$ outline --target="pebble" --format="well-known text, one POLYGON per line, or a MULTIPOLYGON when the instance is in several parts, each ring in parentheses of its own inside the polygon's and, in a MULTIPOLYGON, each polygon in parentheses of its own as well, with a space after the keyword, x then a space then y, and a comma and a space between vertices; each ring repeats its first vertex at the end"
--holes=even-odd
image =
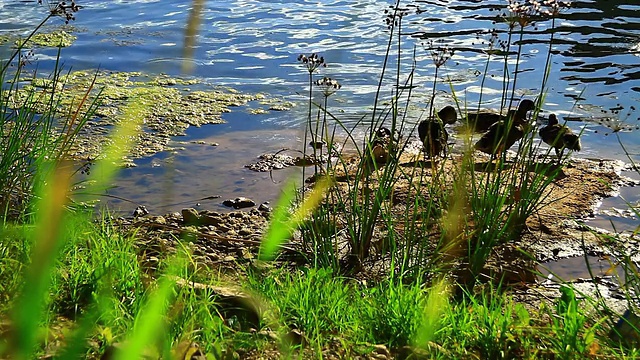
POLYGON ((191 224, 199 222, 200 218, 200 216, 195 208, 186 208, 181 210, 181 214, 182 213, 183 222, 186 224, 191 224))
POLYGON ((252 207, 256 205, 256 203, 252 200, 248 198, 244 197, 239 197, 233 200, 230 199, 223 201, 223 205, 237 209, 252 207))
POLYGON ((222 223, 223 221, 224 220, 220 218, 215 216, 209 215, 205 215, 201 216, 200 220, 203 225, 212 225, 216 226, 222 223))

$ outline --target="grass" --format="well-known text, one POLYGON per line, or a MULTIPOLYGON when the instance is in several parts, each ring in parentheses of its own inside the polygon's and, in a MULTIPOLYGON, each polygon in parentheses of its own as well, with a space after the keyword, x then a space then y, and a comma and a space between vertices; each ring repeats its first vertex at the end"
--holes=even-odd
MULTIPOLYGON (((597 347, 597 354, 616 356, 623 352, 613 344, 607 344, 602 324, 590 320, 574 296, 562 297, 554 307, 528 308, 514 301, 507 293, 493 289, 455 301, 447 297, 448 285, 425 286, 419 282, 408 284, 388 279, 376 284, 368 284, 334 274, 329 268, 292 271, 284 269, 263 274, 250 272, 243 285, 258 294, 269 305, 271 314, 263 319, 265 329, 273 329, 285 339, 291 329, 297 329, 304 337, 304 342, 280 344, 305 349, 307 356, 316 358, 331 348, 347 357, 373 353, 375 345, 383 345, 395 354, 413 353, 436 359, 480 357, 485 358, 546 358, 554 356, 567 359, 583 358, 597 347)), ((36 355, 56 348, 45 339, 71 337, 85 322, 89 324, 78 339, 83 356, 95 357, 111 348, 134 353, 157 354, 170 353, 186 341, 198 343, 200 351, 213 355, 236 352, 241 357, 249 351, 268 354, 273 345, 266 336, 249 329, 238 330, 229 318, 222 318, 215 292, 197 291, 193 288, 169 286, 161 273, 174 273, 184 278, 215 284, 221 281, 218 274, 199 270, 184 253, 182 261, 171 260, 169 255, 161 260, 164 265, 155 270, 144 269, 137 260, 140 255, 133 237, 124 237, 107 223, 81 222, 75 223, 52 274, 52 293, 48 305, 48 315, 36 323, 39 329, 34 334, 49 334, 37 339, 36 355), (139 345, 134 349, 121 346, 130 342, 139 345), (92 249, 90 256, 76 256, 87 252, 88 247, 92 249), (79 326, 69 327, 68 320, 74 320, 79 326)), ((26 242, 28 229, 12 228, 3 232, 3 244, 26 242)), ((17 289, 3 289, 3 295, 17 292, 17 289)), ((1 312, 6 316, 11 310, 5 306, 1 312)), ((20 287, 21 282, 15 281, 13 286, 20 287)), ((67 347, 56 351, 72 351, 67 347)))
MULTIPOLYGON (((633 358, 640 355, 634 346, 617 341, 608 335, 615 315, 595 299, 581 299, 570 286, 562 286, 560 299, 527 306, 516 300, 497 274, 489 272, 491 282, 482 278, 492 252, 524 234, 527 220, 547 202, 546 190, 563 169, 535 159, 540 152, 533 127, 528 128, 512 161, 501 155, 488 166, 478 166, 469 136, 455 163, 433 158, 405 167, 401 160, 409 142, 395 138, 395 132, 416 132, 405 118, 412 99, 413 71, 402 73, 400 59, 393 67, 384 62, 382 74, 390 73, 394 92, 387 107, 375 101, 367 138, 362 145, 329 109, 329 96, 340 88, 332 79, 313 80, 317 70, 327 62, 314 54, 298 58, 308 71, 309 107, 306 125, 311 142, 325 141, 325 146, 314 150, 314 159, 333 153, 340 127, 359 152, 354 165, 343 158, 314 165, 314 180, 297 194, 295 186, 288 188, 275 210, 259 251, 259 261, 243 270, 234 287, 223 274, 194 258, 187 239, 173 239, 172 252, 160 253, 152 262, 140 233, 125 233, 104 211, 103 218, 69 207, 73 165, 65 157, 80 127, 92 113, 78 111, 89 102, 88 97, 61 119, 55 92, 59 70, 55 70, 50 90, 32 94, 16 108, 11 96, 19 79, 17 73, 2 92, 2 150, 0 175, 9 180, 17 172, 18 179, 0 186, 4 215, 0 235, 0 357, 27 358, 54 355, 60 358, 188 358, 199 355, 215 359, 272 357, 347 358, 375 354, 400 358, 536 358, 581 359, 590 357, 633 358), (300 229, 304 255, 308 257, 304 266, 259 271, 256 264, 279 259, 281 247, 300 229), (360 270, 376 255, 388 268, 383 278, 369 278, 360 270), (317 104, 312 101, 314 85, 323 89, 323 101, 317 104), (397 202, 397 187, 407 183, 406 200, 397 202), (35 103, 46 98, 47 113, 36 112, 35 103), (392 135, 382 140, 377 130, 387 125, 392 135), (346 179, 341 190, 337 178, 346 179), (382 154, 385 162, 375 161, 382 154)), ((99 193, 109 186, 118 169, 118 160, 130 150, 149 103, 133 98, 121 116, 121 120, 87 182, 87 193, 99 193)), ((386 13, 389 29, 388 58, 402 59, 402 20, 411 14, 398 3, 386 13)), ((628 283, 624 290, 632 310, 637 303, 638 273, 629 254, 618 258, 624 262, 628 283)), ((530 14, 514 10, 508 20, 508 38, 523 36, 530 14)), ((436 75, 452 54, 451 50, 431 44, 436 75)), ((512 102, 517 77, 503 83, 503 105, 512 102)), ((74 9, 58 2, 47 17, 72 15, 74 9)), ((509 47, 504 54, 504 79, 519 71, 508 66, 509 47)), ((430 103, 425 106, 425 118, 433 115, 437 75, 430 103)), ((459 112, 468 106, 456 101, 459 112)), ((0 75, 8 76, 6 63, 0 75)), ((544 104, 543 93, 537 103, 544 104)))

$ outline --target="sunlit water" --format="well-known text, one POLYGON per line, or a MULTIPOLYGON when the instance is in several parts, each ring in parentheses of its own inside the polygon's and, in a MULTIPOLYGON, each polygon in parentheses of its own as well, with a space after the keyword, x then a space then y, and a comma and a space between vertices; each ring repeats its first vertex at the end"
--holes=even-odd
MULTIPOLYGON (((300 135, 305 116, 306 71, 296 60, 299 54, 321 53, 330 65, 318 73, 338 80, 344 87, 330 98, 329 109, 350 127, 371 109, 390 35, 383 20, 388 3, 370 0, 334 1, 206 1, 193 59, 184 58, 185 29, 192 3, 184 0, 79 1, 83 8, 71 24, 79 39, 62 53, 65 65, 74 69, 101 69, 193 76, 218 84, 230 85, 245 92, 264 92, 298 102, 299 106, 292 111, 248 117, 237 112, 226 114, 227 125, 213 125, 190 130, 187 140, 205 139, 221 143, 217 148, 194 145, 177 155, 164 153, 138 161, 139 167, 124 171, 119 186, 111 192, 145 205, 154 213, 195 205, 200 197, 248 195, 259 201, 273 200, 279 191, 267 174, 253 173, 241 167, 262 153, 285 147, 301 147, 300 135), (193 71, 187 74, 180 73, 184 60, 193 64, 193 71)), ((540 93, 550 36, 553 32, 551 72, 545 91, 544 117, 550 112, 587 120, 571 122, 570 126, 579 132, 584 127, 582 157, 626 159, 611 129, 600 124, 606 123, 624 130, 636 127, 640 113, 634 110, 640 95, 640 6, 610 0, 606 1, 575 1, 557 17, 554 30, 551 21, 542 19, 524 30, 524 42, 513 41, 512 50, 522 45, 515 96, 534 96, 540 93)), ((428 0, 411 3, 421 9, 420 15, 413 11, 403 19, 403 73, 408 74, 415 53, 414 97, 420 109, 431 92, 435 70, 428 47, 430 41, 448 45, 455 50, 453 57, 439 70, 437 107, 451 101, 451 85, 461 102, 476 106, 487 59, 485 52, 491 28, 498 30, 500 39, 506 40, 508 27, 501 21, 499 8, 504 9, 505 1, 428 0)), ((27 33, 45 16, 46 9, 35 2, 0 0, 0 30, 27 33)), ((503 60, 495 56, 490 60, 483 98, 484 107, 499 105, 503 60)), ((640 131, 619 133, 633 158, 640 159, 640 131)), ((42 72, 52 68, 55 50, 37 48, 38 67, 42 72)), ((383 83, 382 98, 389 97, 392 81, 390 77, 383 83)), ((420 111, 413 111, 407 121, 415 123, 420 117, 420 111)), ((124 211, 130 211, 135 205, 121 202, 124 211)), ((356 134, 368 130, 364 123, 356 129, 356 134)), ((55 20, 48 28, 62 25, 62 21, 55 20)), ((512 72, 516 61, 512 55, 509 66, 512 72)))

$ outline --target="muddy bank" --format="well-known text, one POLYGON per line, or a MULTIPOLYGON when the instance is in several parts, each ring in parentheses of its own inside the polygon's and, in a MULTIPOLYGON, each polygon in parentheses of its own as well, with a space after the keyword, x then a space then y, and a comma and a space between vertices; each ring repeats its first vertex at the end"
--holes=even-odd
MULTIPOLYGON (((592 216, 601 199, 615 194, 620 187, 634 185, 638 183, 620 175, 623 163, 616 161, 573 159, 563 169, 564 175, 554 181, 547 187, 543 203, 526 222, 527 228, 522 237, 496 247, 491 264, 508 263, 510 259, 503 259, 506 253, 509 257, 524 250, 533 257, 527 260, 529 272, 521 273, 522 269, 513 270, 513 281, 535 281, 530 270, 533 263, 542 263, 575 256, 582 256, 585 252, 600 255, 611 251, 598 232, 582 222, 592 216)), ((257 246, 268 222, 269 212, 263 203, 259 211, 257 205, 244 210, 216 211, 212 213, 215 218, 212 222, 193 221, 197 218, 209 219, 212 215, 206 210, 191 210, 159 216, 155 214, 126 221, 127 226, 143 226, 144 230, 138 235, 157 237, 165 237, 170 234, 192 233, 192 244, 203 247, 199 252, 206 255, 208 246, 216 247, 219 241, 235 244, 236 249, 229 254, 200 259, 205 263, 219 263, 220 258, 229 260, 238 254, 238 248, 242 248, 243 255, 234 260, 246 262, 256 256, 257 246), (197 214, 189 219, 184 216, 190 213, 197 214)), ((399 174, 392 198, 388 200, 392 215, 396 215, 394 231, 402 231, 401 221, 409 203, 415 195, 415 182, 431 182, 431 169, 419 170, 420 163, 415 156, 410 154, 400 162, 405 174, 399 174)), ((369 272, 389 271, 386 266, 380 267, 379 261, 385 262, 384 252, 376 253, 379 249, 374 245, 369 272)), ((372 243, 382 242, 390 230, 388 223, 379 219, 372 243)), ((442 166, 452 169, 458 165, 461 156, 455 155, 442 166)), ((349 181, 348 177, 339 178, 335 186, 347 192, 349 181)), ((288 247, 303 252, 299 238, 294 238, 288 247)), ((346 160, 347 164, 357 164, 356 159, 346 160)), ((335 224, 339 233, 343 225, 335 224)), ((628 239, 630 247, 636 239, 628 239)), ((221 198, 216 200, 221 203, 228 199, 221 198)), ((348 242, 348 238, 336 241, 348 242)))

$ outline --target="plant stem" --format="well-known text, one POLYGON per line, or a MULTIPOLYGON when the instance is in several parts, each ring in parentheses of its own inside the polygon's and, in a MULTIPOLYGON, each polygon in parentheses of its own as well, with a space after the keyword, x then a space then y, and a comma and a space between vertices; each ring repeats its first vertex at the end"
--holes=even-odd
POLYGON ((54 15, 50 13, 47 17, 45 17, 27 37, 26 39, 19 44, 17 49, 13 53, 9 59, 4 65, 0 71, 0 73, 4 74, 7 69, 15 58, 26 44, 33 36, 34 34, 54 15))

